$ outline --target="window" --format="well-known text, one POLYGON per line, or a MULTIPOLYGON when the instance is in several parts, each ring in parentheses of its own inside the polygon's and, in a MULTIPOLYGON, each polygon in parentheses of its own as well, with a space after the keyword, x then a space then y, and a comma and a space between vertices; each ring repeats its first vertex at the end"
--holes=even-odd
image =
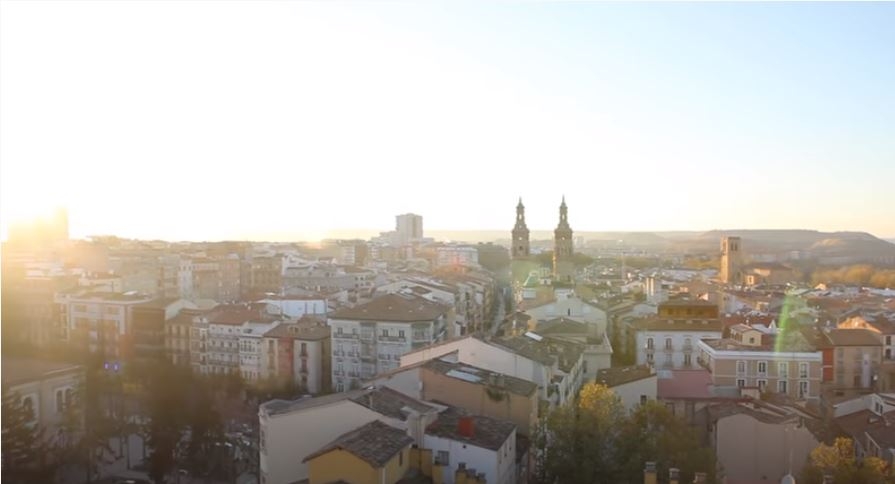
POLYGON ((755 338, 753 337, 749 337, 749 344, 754 344, 755 342, 755 338))
POLYGON ((643 405, 647 403, 648 399, 647 395, 641 395, 640 398, 640 404, 643 405))
POLYGON ((654 362, 653 354, 652 353, 648 353, 646 356, 647 361, 650 365, 651 364, 654 362))
POLYGON ((684 348, 686 349, 690 349, 692 348, 692 344, 691 339, 690 337, 686 337, 684 341, 684 348))
POLYGON ((746 380, 744 379, 737 379, 736 382, 737 387, 741 388, 745 387, 746 383, 746 380))
POLYGON ((765 392, 766 390, 767 384, 767 380, 763 379, 758 379, 757 382, 758 387, 761 392, 765 392))
POLYGON ((26 418, 28 422, 34 421, 36 419, 36 415, 33 400, 31 396, 27 396, 22 399, 22 406, 25 412, 26 418))
POLYGON ((891 345, 892 343, 892 336, 888 335, 885 338, 886 345, 891 345))
POLYGON ((808 378, 808 363, 804 362, 800 362, 802 363, 799 363, 799 378, 808 378))
POLYGON ((684 355, 684 366, 690 366, 692 365, 691 354, 687 353, 685 354, 684 355))
POLYGON ((666 366, 670 366, 673 364, 672 357, 674 355, 670 354, 665 354, 665 364, 666 366))
POLYGON ((440 464, 445 466, 449 466, 450 465, 449 456, 449 452, 447 451, 438 451, 437 454, 436 458, 436 462, 440 464))
POLYGON ((788 362, 782 362, 778 363, 778 377, 781 378, 788 378, 788 362))
POLYGON ((654 342, 653 338, 649 337, 651 338, 647 338, 647 346, 646 344, 647 349, 654 349, 654 342))
POLYGON ((757 370, 759 375, 766 375, 767 373, 767 362, 765 361, 759 361, 757 365, 757 370))
POLYGON ((382 329, 381 332, 381 336, 384 337, 388 337, 389 335, 388 329, 382 329))
POLYGON ((777 382, 778 384, 778 392, 781 393, 786 394, 787 392, 787 381, 785 380, 781 380, 777 382))
POLYGON ((343 334, 343 328, 341 327, 337 327, 336 330, 336 332, 338 336, 342 336, 343 334))
POLYGON ((746 373, 746 362, 741 360, 736 362, 736 372, 739 376, 746 373))
POLYGON ((809 382, 805 381, 800 381, 799 384, 799 398, 806 398, 809 392, 809 382))
POLYGON ((665 338, 665 349, 670 350, 672 349, 672 339, 670 338, 665 338))
POLYGON ((405 338, 405 334, 404 330, 399 330, 398 333, 399 338, 403 339, 405 338))

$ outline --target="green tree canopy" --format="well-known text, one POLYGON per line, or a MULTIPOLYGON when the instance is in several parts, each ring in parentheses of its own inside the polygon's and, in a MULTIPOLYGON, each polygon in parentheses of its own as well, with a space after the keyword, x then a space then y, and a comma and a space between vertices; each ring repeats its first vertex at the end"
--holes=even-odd
POLYGON ((672 467, 681 469, 682 482, 691 482, 695 472, 706 472, 711 483, 715 478, 715 458, 711 449, 701 446, 696 433, 684 421, 653 401, 628 414, 617 395, 604 385, 589 383, 582 388, 576 404, 556 408, 545 417, 535 435, 534 443, 537 461, 536 477, 539 482, 553 483, 600 482, 642 482, 644 464, 648 461, 657 462, 661 473, 672 467))
POLYGON ((887 475, 887 464, 882 460, 875 457, 866 457, 859 461, 855 458, 855 451, 852 439, 845 437, 839 437, 830 445, 822 444, 812 450, 809 456, 809 462, 803 470, 798 483, 821 484, 825 474, 832 475, 834 483, 869 484, 879 484, 895 482, 892 476, 887 475))

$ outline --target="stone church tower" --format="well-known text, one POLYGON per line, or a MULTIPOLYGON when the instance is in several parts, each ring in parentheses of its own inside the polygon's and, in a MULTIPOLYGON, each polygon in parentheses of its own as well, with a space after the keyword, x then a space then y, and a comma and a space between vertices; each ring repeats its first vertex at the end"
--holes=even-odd
POLYGON ((560 218, 559 223, 554 232, 555 236, 554 244, 553 263, 553 271, 554 281, 558 282, 569 283, 573 282, 574 276, 574 263, 572 259, 573 253, 573 232, 568 223, 567 216, 567 208, 564 197, 560 209, 560 218))
POLYGON ((721 260, 719 277, 721 282, 725 284, 742 284, 742 268, 741 241, 740 237, 730 236, 726 236, 721 238, 721 260))
POLYGON ((529 230, 525 222, 524 207, 520 197, 516 210, 516 220, 515 225, 512 231, 512 249, 511 251, 513 259, 522 259, 526 258, 530 255, 529 234, 529 230))

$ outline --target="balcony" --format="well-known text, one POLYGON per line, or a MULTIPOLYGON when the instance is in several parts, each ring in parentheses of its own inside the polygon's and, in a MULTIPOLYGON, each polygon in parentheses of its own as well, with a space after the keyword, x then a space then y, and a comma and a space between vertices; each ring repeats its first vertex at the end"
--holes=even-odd
POLYGON ((672 346, 667 345, 663 347, 663 351, 666 353, 673 353, 674 351, 674 347, 672 346))
POLYGON ((691 344, 686 344, 686 343, 682 346, 682 350, 687 353, 691 353, 694 349, 693 345, 691 344))
POLYGON ((406 341, 406 337, 400 336, 384 336, 380 335, 379 337, 379 341, 381 342, 390 343, 405 343, 406 341))

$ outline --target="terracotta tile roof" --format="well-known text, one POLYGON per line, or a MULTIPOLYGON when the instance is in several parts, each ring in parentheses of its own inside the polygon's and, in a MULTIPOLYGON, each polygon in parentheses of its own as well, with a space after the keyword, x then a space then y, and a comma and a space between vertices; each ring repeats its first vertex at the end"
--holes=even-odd
POLYGON ((426 434, 444 438, 491 450, 498 450, 511 436, 516 428, 515 423, 483 416, 465 414, 463 410, 454 407, 450 407, 438 415, 438 419, 427 427, 426 434), (461 417, 471 419, 472 423, 472 436, 462 435, 459 429, 461 417))
POLYGON ((864 432, 880 427, 886 426, 884 419, 870 410, 866 409, 843 416, 834 419, 835 424, 845 433, 853 438, 863 442, 864 432))
POLYGON ((544 322, 537 325, 536 332, 541 335, 558 334, 585 334, 588 330, 588 325, 580 321, 571 318, 563 317, 559 317, 544 322))
POLYGON ((878 445, 883 449, 888 449, 895 448, 895 426, 887 425, 886 426, 874 428, 866 431, 867 435, 878 445))
POLYGON ((436 358, 425 363, 423 367, 427 369, 444 375, 462 380, 471 384, 496 387, 507 390, 511 393, 523 396, 530 396, 538 389, 536 384, 526 380, 457 362, 446 361, 436 358))
POLYGON ((388 294, 376 298, 369 302, 352 308, 346 308, 338 310, 329 317, 332 319, 390 321, 406 322, 431 321, 446 313, 448 309, 446 307, 415 296, 404 296, 396 294, 388 294))
POLYGON ((343 450, 350 453, 363 460, 375 468, 383 467, 391 458, 415 441, 403 431, 390 426, 379 421, 375 420, 358 428, 341 435, 315 452, 306 457, 302 462, 306 462, 334 450, 343 450))
POLYGON ((282 323, 266 332, 263 337, 276 338, 290 338, 298 340, 319 340, 329 338, 331 335, 330 328, 326 326, 322 326, 314 323, 300 323, 282 323))
POLYGON ((865 329, 833 329, 825 333, 830 342, 836 346, 881 346, 882 343, 879 337, 875 332, 865 329))
POLYGON ((387 387, 382 387, 368 391, 364 394, 353 396, 350 400, 383 415, 402 420, 406 418, 405 408, 409 408, 419 413, 428 413, 434 411, 435 408, 411 397, 387 387))
POLYGON ((702 319, 698 318, 688 319, 669 319, 654 316, 633 321, 631 324, 634 328, 639 330, 662 331, 685 331, 689 332, 696 331, 722 331, 723 326, 720 320, 716 319, 702 319))
POLYGON ((601 383, 609 387, 613 387, 624 384, 656 376, 655 372, 649 366, 643 365, 637 366, 617 367, 602 369, 597 372, 596 379, 596 383, 601 383))
POLYGON ((706 370, 670 370, 670 378, 658 378, 657 397, 661 399, 708 399, 713 397, 710 391, 710 387, 713 383, 711 374, 706 370))

